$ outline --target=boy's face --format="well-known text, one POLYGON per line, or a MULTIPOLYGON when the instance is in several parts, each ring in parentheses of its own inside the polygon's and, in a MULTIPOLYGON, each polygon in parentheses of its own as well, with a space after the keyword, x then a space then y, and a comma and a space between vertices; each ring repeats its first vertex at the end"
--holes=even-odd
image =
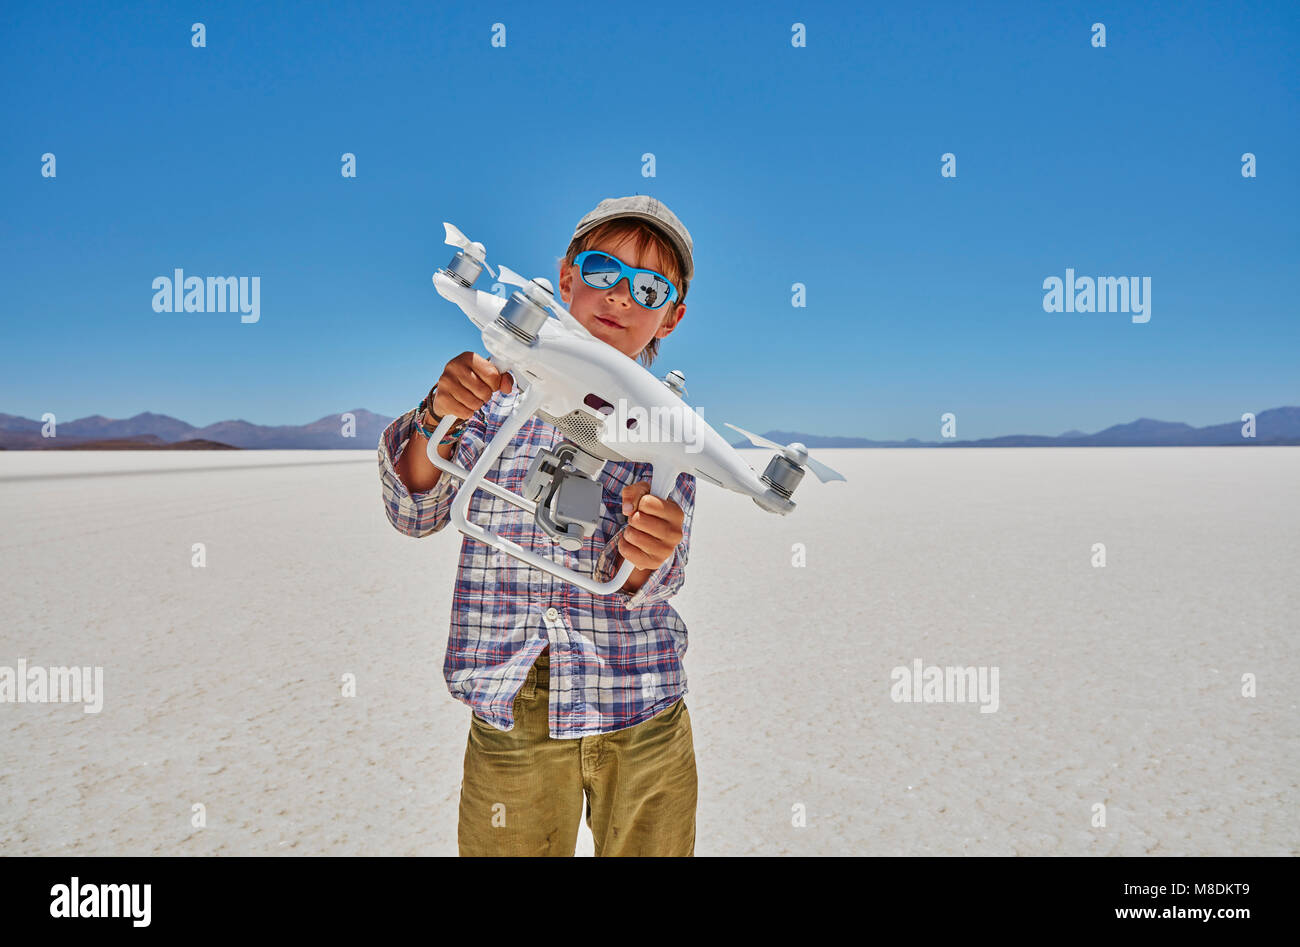
MULTIPOLYGON (((566 307, 580 323, 597 338, 635 359, 653 337, 663 338, 669 335, 684 315, 687 306, 681 303, 666 304, 658 310, 647 309, 633 299, 626 279, 620 280, 614 287, 603 289, 591 287, 581 278, 576 265, 561 266, 559 287, 561 297, 566 307)), ((657 247, 649 244, 643 254, 637 254, 632 236, 628 235, 619 243, 604 241, 588 248, 612 254, 630 266, 667 273, 657 247)))

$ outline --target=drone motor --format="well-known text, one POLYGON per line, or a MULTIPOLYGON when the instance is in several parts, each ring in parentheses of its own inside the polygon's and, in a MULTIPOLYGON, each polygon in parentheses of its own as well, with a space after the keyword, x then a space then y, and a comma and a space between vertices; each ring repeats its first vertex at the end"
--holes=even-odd
POLYGON ((439 271, 455 280, 466 288, 471 288, 483 270, 483 264, 477 260, 458 250, 449 264, 439 271))
POLYGON ((772 457, 760 478, 768 486, 787 499, 791 498, 794 490, 798 485, 805 473, 804 469, 787 458, 782 454, 778 454, 772 457))
POLYGON ((536 341, 540 329, 549 317, 547 311, 523 293, 517 291, 512 294, 503 307, 496 323, 506 329, 523 342, 530 345, 536 341))

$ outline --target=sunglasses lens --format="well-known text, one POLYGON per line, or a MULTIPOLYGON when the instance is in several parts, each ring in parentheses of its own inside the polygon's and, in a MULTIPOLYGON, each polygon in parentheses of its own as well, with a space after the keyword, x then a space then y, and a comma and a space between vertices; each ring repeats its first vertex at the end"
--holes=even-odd
POLYGON ((638 273, 633 280, 633 297, 643 306, 650 309, 659 308, 668 299, 669 285, 665 280, 647 273, 638 273))
MULTIPOLYGON (((631 275, 630 288, 632 297, 645 308, 654 309, 662 307, 669 297, 671 286, 665 279, 652 273, 640 272, 631 275)), ((623 272, 620 262, 607 254, 592 252, 583 262, 581 272, 583 279, 590 285, 597 288, 608 288, 617 283, 623 272)))
POLYGON ((613 285, 620 276, 620 267, 618 262, 603 254, 593 253, 584 260, 581 273, 584 279, 591 285, 598 288, 606 288, 613 285))

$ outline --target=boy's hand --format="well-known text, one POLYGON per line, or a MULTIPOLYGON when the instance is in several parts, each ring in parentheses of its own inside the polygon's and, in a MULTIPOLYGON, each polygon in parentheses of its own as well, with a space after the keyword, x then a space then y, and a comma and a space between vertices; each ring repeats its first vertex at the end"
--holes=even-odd
POLYGON ((662 499, 650 494, 650 483, 644 481, 626 486, 622 491, 623 513, 629 516, 629 525, 620 538, 619 553, 638 569, 653 572, 669 559, 683 538, 684 510, 672 499, 662 499))
POLYGON ((513 386, 513 379, 509 373, 502 373, 487 359, 470 350, 453 358, 446 366, 437 383, 433 407, 433 411, 441 417, 452 416, 469 420, 498 390, 509 395, 513 386))

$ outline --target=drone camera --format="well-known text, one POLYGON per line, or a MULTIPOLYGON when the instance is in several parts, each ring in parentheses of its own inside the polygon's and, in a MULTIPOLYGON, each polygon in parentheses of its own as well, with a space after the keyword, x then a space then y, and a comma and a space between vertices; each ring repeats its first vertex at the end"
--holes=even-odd
MULTIPOLYGON (((589 473, 578 466, 589 467, 599 459, 587 457, 573 444, 564 441, 553 450, 542 450, 535 457, 525 478, 523 495, 536 503, 535 522, 563 548, 569 551, 579 550, 585 538, 593 533, 600 519, 603 502, 603 488, 589 473)), ((593 472, 598 473, 603 466, 601 461, 593 472)))

